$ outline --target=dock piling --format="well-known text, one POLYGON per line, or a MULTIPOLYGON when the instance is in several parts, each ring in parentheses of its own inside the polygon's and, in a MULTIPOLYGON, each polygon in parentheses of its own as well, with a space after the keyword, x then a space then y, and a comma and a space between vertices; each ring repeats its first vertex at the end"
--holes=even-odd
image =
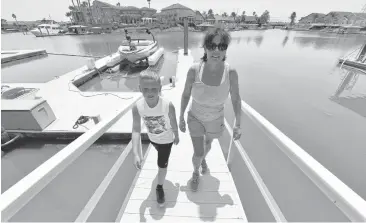
POLYGON ((188 55, 188 22, 187 18, 184 18, 184 55, 188 55))

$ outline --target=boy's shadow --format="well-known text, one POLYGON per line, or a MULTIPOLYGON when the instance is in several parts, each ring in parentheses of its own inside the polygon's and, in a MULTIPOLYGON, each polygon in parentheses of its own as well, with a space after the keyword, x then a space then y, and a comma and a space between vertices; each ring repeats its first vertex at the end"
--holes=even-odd
POLYGON ((198 190, 194 193, 190 188, 190 180, 188 181, 186 186, 181 186, 179 191, 185 192, 188 199, 192 202, 198 205, 199 215, 202 221, 215 221, 217 214, 217 208, 221 208, 227 205, 235 205, 232 199, 229 194, 224 194, 223 196, 219 193, 220 181, 208 173, 204 174, 200 178, 198 190))
POLYGON ((164 207, 159 207, 156 196, 157 176, 152 183, 151 188, 151 190, 149 195, 142 203, 140 207, 140 222, 146 222, 145 213, 146 209, 149 208, 149 213, 151 217, 155 220, 161 220, 164 216, 167 208, 174 208, 177 202, 177 198, 179 193, 179 185, 177 182, 174 186, 171 181, 167 180, 165 180, 163 187, 164 188, 165 198, 165 202, 164 207))

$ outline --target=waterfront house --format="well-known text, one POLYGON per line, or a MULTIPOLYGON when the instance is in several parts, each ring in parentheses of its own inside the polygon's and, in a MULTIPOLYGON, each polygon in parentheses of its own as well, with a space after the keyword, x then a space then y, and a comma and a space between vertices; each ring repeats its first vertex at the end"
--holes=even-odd
POLYGON ((298 22, 300 24, 305 24, 318 23, 322 23, 322 21, 319 21, 326 15, 322 13, 312 13, 307 16, 301 18, 298 22))
POLYGON ((73 19, 76 23, 83 23, 84 21, 88 24, 108 24, 117 23, 134 24, 140 22, 142 22, 142 18, 151 18, 155 14, 157 10, 152 8, 142 7, 144 8, 139 8, 132 6, 120 6, 114 5, 104 2, 98 0, 94 0, 90 11, 89 7, 81 6, 80 10, 76 10, 72 11, 72 15, 73 19))
POLYGON ((185 17, 186 18, 187 18, 189 23, 194 23, 196 18, 196 12, 189 8, 183 5, 177 3, 164 8, 163 8, 159 14, 159 20, 163 22, 164 23, 182 23, 185 17))

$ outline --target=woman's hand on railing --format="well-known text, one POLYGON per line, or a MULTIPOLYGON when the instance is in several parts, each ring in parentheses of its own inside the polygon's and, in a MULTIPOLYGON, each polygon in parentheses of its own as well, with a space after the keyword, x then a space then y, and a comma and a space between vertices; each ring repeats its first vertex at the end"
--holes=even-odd
POLYGON ((183 132, 187 131, 186 130, 186 124, 184 118, 185 117, 180 117, 179 125, 179 129, 183 132))
POLYGON ((241 135, 241 131, 240 126, 234 126, 233 131, 233 140, 237 140, 240 139, 241 135))

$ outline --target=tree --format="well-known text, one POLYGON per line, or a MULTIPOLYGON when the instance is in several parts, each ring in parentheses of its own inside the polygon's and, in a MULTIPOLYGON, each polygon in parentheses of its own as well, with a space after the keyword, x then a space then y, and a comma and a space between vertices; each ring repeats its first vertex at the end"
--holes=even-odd
POLYGON ((120 3, 119 1, 116 5, 116 6, 120 7, 120 3))
POLYGON ((208 15, 213 15, 213 11, 214 10, 210 9, 209 8, 208 15))
POLYGON ((259 21, 260 24, 265 24, 269 22, 270 18, 269 11, 267 10, 260 16, 259 21))
POLYGON ((295 24, 295 20, 297 15, 296 16, 296 12, 293 12, 290 17, 291 20, 290 25, 294 25, 295 24))
POLYGON ((69 18, 71 22, 73 22, 72 15, 73 14, 69 11, 70 12, 66 12, 65 16, 69 18))
POLYGON ((242 14, 241 18, 241 22, 245 22, 246 18, 246 11, 243 11, 242 14))
POLYGON ((222 15, 223 17, 227 17, 228 16, 226 12, 225 11, 222 15))
POLYGON ((88 0, 88 7, 90 12, 91 20, 92 24, 94 21, 94 17, 92 12, 91 3, 90 5, 90 0, 88 0))

